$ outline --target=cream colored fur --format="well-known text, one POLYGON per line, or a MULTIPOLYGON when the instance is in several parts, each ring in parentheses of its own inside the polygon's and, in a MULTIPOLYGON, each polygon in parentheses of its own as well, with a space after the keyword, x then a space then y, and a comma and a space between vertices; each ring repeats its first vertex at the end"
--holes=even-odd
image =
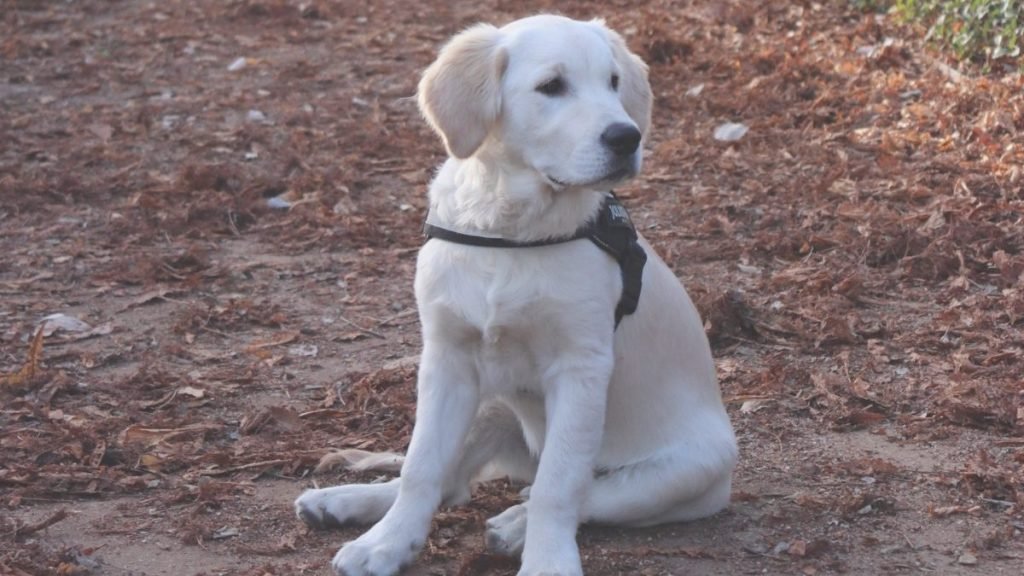
MULTIPOLYGON (((494 475, 509 475, 531 484, 526 501, 487 521, 487 546, 498 552, 522 555, 521 576, 583 574, 575 537, 578 524, 589 522, 639 526, 696 519, 715 513, 727 505, 737 451, 700 318, 681 284, 648 243, 640 307, 615 330, 613 312, 622 288, 619 265, 587 239, 530 249, 484 248, 431 240, 419 252, 415 286, 423 333, 415 429, 398 479, 382 484, 342 486, 305 492, 295 503, 300 517, 312 524, 376 523, 365 534, 344 546, 333 559, 334 571, 349 576, 390 576, 412 561, 425 541, 436 508, 468 501, 472 482, 494 475)), ((645 134, 650 123, 651 94, 645 65, 601 21, 579 22, 556 16, 535 16, 498 28, 480 24, 453 38, 423 75, 418 96, 424 115, 444 141, 450 155, 430 187, 430 221, 461 232, 531 241, 567 235, 594 216, 606 191, 639 172, 642 153, 615 153, 604 140, 609 125, 626 126, 645 134), (552 78, 562 79, 565 92, 552 93, 552 78)), ((352 452, 351 461, 393 463, 401 456, 352 452)))

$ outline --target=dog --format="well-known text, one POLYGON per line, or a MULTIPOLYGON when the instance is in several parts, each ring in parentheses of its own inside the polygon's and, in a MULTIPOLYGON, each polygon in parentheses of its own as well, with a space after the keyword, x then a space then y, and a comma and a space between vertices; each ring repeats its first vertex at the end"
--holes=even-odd
POLYGON ((603 21, 580 21, 540 14, 499 28, 481 23, 455 36, 425 71, 418 86, 418 103, 428 123, 440 136, 450 156, 430 183, 428 224, 480 242, 476 246, 434 237, 419 252, 414 285, 424 340, 417 385, 416 421, 406 456, 347 451, 354 468, 401 468, 399 477, 389 482, 308 490, 294 504, 299 518, 315 527, 375 523, 363 536, 344 545, 332 560, 336 574, 348 576, 394 575, 414 560, 426 539, 437 507, 466 503, 474 482, 504 476, 527 482, 526 499, 487 521, 486 544, 492 551, 521 556, 520 576, 583 574, 576 536, 580 523, 644 526, 703 518, 728 506, 737 449, 700 316, 677 278, 642 237, 633 237, 646 256, 639 299, 632 314, 615 314, 626 294, 627 268, 590 240, 572 235, 592 223, 608 202, 611 189, 638 174, 653 103, 646 66, 603 21))

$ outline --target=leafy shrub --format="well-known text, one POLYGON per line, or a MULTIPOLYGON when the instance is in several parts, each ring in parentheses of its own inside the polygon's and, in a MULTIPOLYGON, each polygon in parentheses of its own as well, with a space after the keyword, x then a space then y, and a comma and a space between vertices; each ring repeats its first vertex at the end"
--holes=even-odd
POLYGON ((892 0, 850 0, 850 2, 856 10, 876 12, 885 12, 892 6, 892 0))
MULTIPOLYGON (((1024 39, 1024 3, 1020 0, 895 0, 895 10, 903 17, 909 20, 920 20, 931 24, 928 37, 950 47, 959 58, 986 61, 1019 57, 1024 39)), ((865 0, 854 0, 856 4, 865 0)))

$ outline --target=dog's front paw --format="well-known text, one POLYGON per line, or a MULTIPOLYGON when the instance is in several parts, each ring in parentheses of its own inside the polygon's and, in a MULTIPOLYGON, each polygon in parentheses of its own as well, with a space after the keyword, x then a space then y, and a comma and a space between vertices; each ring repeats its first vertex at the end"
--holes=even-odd
POLYGON ((414 560, 423 544, 422 541, 411 540, 400 535, 378 535, 382 532, 372 529, 367 533, 342 547, 335 556, 332 562, 333 571, 339 576, 393 576, 414 560))
POLYGON ((579 550, 574 537, 570 536, 547 534, 547 537, 535 538, 531 535, 532 540, 526 544, 522 559, 522 566, 517 576, 582 576, 583 573, 579 550))
POLYGON ((574 561, 572 560, 561 562, 551 559, 532 565, 524 560, 523 565, 516 576, 583 576, 582 566, 578 557, 574 561))
POLYGON ((583 576, 582 566, 554 567, 547 566, 536 569, 527 568, 524 564, 516 576, 583 576))
POLYGON ((510 507, 500 514, 487 520, 485 539, 487 549, 494 553, 509 556, 518 556, 522 553, 526 534, 527 510, 526 505, 521 504, 510 507))

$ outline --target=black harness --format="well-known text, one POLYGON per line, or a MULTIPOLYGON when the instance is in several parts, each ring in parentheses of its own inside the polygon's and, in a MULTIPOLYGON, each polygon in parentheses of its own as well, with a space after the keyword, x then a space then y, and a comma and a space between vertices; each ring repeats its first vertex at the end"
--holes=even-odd
POLYGON ((609 194, 605 199, 596 218, 583 226, 570 236, 529 242, 520 242, 499 238, 476 236, 457 232, 428 223, 424 224, 424 234, 428 240, 432 238, 465 245, 498 248, 526 248, 553 245, 586 238, 611 256, 619 263, 623 286, 622 293, 615 310, 615 327, 617 328, 622 318, 634 312, 638 306, 642 285, 642 272, 648 256, 638 242, 638 236, 626 209, 614 194, 609 194))

